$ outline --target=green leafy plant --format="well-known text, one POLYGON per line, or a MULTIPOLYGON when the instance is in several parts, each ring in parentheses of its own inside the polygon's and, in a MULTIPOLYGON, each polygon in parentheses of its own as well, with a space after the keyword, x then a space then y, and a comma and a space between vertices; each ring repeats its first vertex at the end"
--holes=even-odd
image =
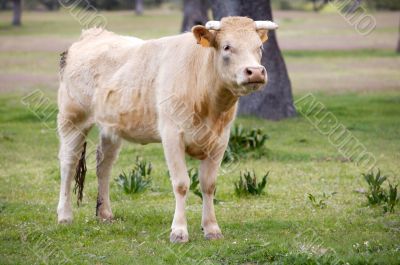
POLYGON ((309 193, 308 194, 308 198, 312 206, 314 206, 316 208, 320 208, 322 209, 326 207, 326 201, 325 203, 324 199, 318 200, 316 198, 313 194, 309 193))
POLYGON ((383 209, 385 213, 387 212, 394 213, 394 209, 395 205, 399 202, 400 199, 398 198, 397 197, 397 188, 398 184, 394 186, 392 186, 389 182, 389 189, 386 203, 383 207, 383 209))
POLYGON ((385 191, 382 187, 382 185, 387 179, 387 177, 382 175, 381 174, 381 173, 379 169, 376 175, 372 171, 366 174, 363 174, 364 179, 365 179, 369 186, 369 191, 366 196, 370 205, 380 204, 384 201, 385 201, 386 196, 385 191))
POLYGON ((314 208, 318 208, 323 209, 327 207, 327 200, 335 195, 338 192, 333 192, 329 194, 324 192, 323 191, 322 197, 323 198, 319 199, 317 197, 310 193, 307 194, 309 201, 314 208))
POLYGON ((369 189, 366 195, 369 205, 383 205, 383 209, 384 213, 388 212, 393 213, 396 205, 400 200, 397 195, 397 189, 398 185, 393 186, 390 182, 387 190, 383 186, 384 182, 389 178, 381 174, 379 168, 376 174, 372 171, 366 174, 362 174, 368 185, 369 189))
POLYGON ((239 180, 238 181, 234 183, 235 189, 235 194, 240 197, 240 196, 251 195, 260 195, 264 192, 263 191, 266 186, 269 173, 268 171, 262 178, 262 181, 258 183, 256 175, 254 171, 250 171, 246 170, 244 172, 240 172, 239 180))
POLYGON ((138 157, 136 159, 134 168, 127 174, 123 171, 115 180, 119 186, 123 189, 125 193, 130 194, 134 194, 143 192, 150 186, 151 182, 151 176, 152 166, 151 162, 145 161, 138 157))
POLYGON ((268 137, 261 129, 246 129, 241 125, 235 125, 232 130, 230 136, 229 143, 226 151, 224 155, 223 161, 224 163, 234 161, 243 156, 247 153, 261 150, 265 143, 268 137))

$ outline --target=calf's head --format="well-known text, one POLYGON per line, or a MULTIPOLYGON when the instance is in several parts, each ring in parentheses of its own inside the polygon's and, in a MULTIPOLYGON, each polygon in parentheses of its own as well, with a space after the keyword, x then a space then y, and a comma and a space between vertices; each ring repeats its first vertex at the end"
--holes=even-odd
POLYGON ((242 96, 257 90, 261 88, 267 81, 267 72, 263 65, 261 65, 261 60, 263 49, 263 44, 268 38, 267 34, 269 30, 276 29, 278 25, 269 21, 253 21, 252 19, 244 17, 227 17, 219 21, 210 21, 204 26, 196 26, 191 29, 196 39, 198 44, 211 49, 215 49, 215 68, 220 79, 225 86, 232 90, 235 95, 242 96))

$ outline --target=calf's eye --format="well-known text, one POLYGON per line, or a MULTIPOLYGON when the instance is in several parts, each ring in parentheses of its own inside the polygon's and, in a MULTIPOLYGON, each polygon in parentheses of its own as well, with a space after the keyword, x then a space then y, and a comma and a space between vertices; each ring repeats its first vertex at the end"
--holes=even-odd
POLYGON ((223 50, 226 51, 230 51, 231 50, 231 46, 229 45, 225 45, 224 47, 223 45, 223 50))

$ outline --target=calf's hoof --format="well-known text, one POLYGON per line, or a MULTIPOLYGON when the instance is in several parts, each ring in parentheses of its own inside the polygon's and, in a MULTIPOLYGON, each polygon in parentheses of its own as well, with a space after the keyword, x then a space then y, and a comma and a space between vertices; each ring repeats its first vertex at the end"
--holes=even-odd
POLYGON ((184 243, 188 242, 189 239, 187 230, 183 229, 173 229, 170 235, 170 242, 173 243, 184 243))
POLYGON ((61 204, 63 205, 59 205, 57 209, 58 220, 58 224, 71 224, 73 220, 73 217, 72 210, 71 206, 67 204, 66 205, 61 204))
POLYGON ((205 239, 210 240, 216 240, 224 238, 219 227, 218 224, 211 224, 203 228, 205 239))
POLYGON ((220 233, 211 233, 205 234, 205 239, 208 240, 215 240, 222 239, 223 237, 222 233, 218 232, 220 233))
POLYGON ((66 225, 67 224, 71 224, 73 220, 73 218, 71 217, 69 218, 58 218, 58 224, 62 224, 66 225))
POLYGON ((105 222, 112 222, 113 218, 113 215, 111 211, 107 210, 101 210, 103 211, 99 211, 98 216, 99 220, 105 222))
POLYGON ((72 213, 59 213, 58 216, 58 224, 71 224, 73 220, 73 218, 72 213))

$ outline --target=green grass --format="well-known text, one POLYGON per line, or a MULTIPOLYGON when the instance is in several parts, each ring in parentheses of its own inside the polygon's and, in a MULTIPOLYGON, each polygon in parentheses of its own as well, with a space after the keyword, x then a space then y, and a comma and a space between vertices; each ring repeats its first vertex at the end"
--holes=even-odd
MULTIPOLYGON (((174 202, 161 147, 158 143, 145 146, 125 144, 118 161, 113 169, 112 178, 132 168, 135 157, 139 155, 153 163, 153 184, 149 191, 134 197, 124 194, 115 182, 111 180, 111 198, 116 221, 111 224, 100 223, 94 218, 97 188, 94 165, 90 164, 84 193, 83 206, 74 208, 75 219, 71 226, 57 226, 56 221, 56 209, 59 185, 57 154, 58 143, 55 131, 47 129, 20 101, 20 95, 0 95, 0 228, 0 264, 12 264, 41 263, 46 254, 53 253, 49 257, 50 264, 57 261, 56 254, 68 257, 75 264, 128 264, 185 264, 203 260, 213 264, 234 264, 250 262, 305 263, 328 263, 336 258, 353 264, 376 263, 398 263, 400 257, 399 248, 400 208, 393 214, 383 215, 381 208, 367 207, 365 196, 352 190, 368 187, 353 162, 343 162, 334 147, 303 118, 299 117, 279 122, 270 122, 252 118, 240 118, 237 122, 250 127, 262 127, 269 137, 266 144, 267 155, 259 159, 245 160, 234 166, 234 170, 218 178, 217 198, 222 201, 216 206, 217 217, 226 239, 216 242, 206 242, 200 229, 201 200, 191 193, 188 202, 188 217, 190 241, 187 245, 171 245, 168 240, 169 228, 173 213, 174 202), (234 182, 238 178, 240 169, 253 168, 259 175, 270 171, 267 194, 254 198, 237 198, 234 194, 234 182), (338 193, 324 202, 328 205, 323 209, 316 209, 308 203, 307 193, 321 197, 323 193, 338 193), (45 243, 50 245, 43 249, 45 243)), ((391 182, 398 182, 400 141, 400 93, 347 94, 332 96, 317 94, 317 98, 379 159, 378 165, 385 174, 391 175, 391 182)), ((90 136, 96 142, 97 134, 95 130, 90 136)), ((196 165, 196 161, 189 161, 189 165, 196 165)), ((54 114, 49 124, 54 124, 54 114)))

